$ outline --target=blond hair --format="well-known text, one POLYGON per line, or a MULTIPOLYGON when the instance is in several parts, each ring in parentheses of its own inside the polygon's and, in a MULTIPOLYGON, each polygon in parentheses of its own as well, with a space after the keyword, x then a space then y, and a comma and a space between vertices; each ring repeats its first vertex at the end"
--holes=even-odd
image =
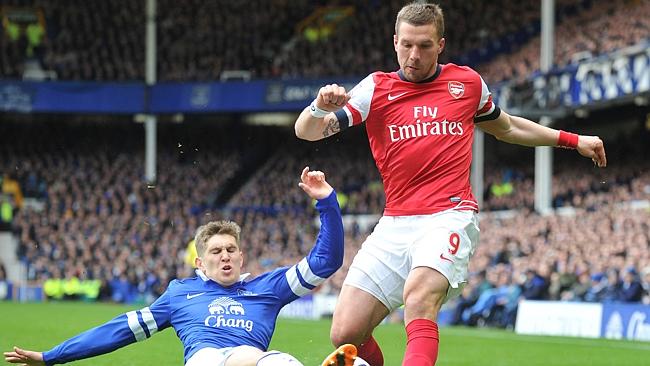
POLYGON ((207 241, 213 236, 218 234, 227 235, 234 237, 239 247, 241 228, 236 222, 223 220, 221 221, 213 221, 199 227, 197 230, 195 237, 195 244, 198 257, 202 257, 203 253, 207 250, 207 241))
POLYGON ((444 35, 444 15, 440 6, 436 4, 430 4, 417 2, 413 2, 404 6, 397 14, 395 26, 395 34, 398 34, 399 25, 403 22, 416 26, 434 24, 438 34, 437 35, 440 40, 444 35))

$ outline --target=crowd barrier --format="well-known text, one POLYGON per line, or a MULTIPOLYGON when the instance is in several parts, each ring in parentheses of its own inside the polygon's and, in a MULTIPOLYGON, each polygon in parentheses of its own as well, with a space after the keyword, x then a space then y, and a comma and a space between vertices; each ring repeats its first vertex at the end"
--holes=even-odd
POLYGON ((569 336, 595 338, 624 339, 642 341, 650 341, 650 306, 641 304, 560 302, 552 301, 522 301, 519 305, 515 328, 515 333, 535 335, 569 336))

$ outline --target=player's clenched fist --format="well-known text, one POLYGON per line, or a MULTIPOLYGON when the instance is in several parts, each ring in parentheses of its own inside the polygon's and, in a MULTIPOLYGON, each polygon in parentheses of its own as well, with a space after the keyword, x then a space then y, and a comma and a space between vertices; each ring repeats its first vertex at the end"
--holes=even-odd
POLYGON ((350 95, 347 94, 345 88, 336 84, 329 84, 321 88, 315 101, 316 107, 329 112, 333 112, 338 110, 345 106, 350 99, 350 95))

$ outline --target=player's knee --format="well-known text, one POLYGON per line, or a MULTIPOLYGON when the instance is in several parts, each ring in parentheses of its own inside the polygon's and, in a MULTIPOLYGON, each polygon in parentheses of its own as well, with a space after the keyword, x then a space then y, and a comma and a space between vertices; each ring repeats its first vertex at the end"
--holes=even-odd
POLYGON ((270 366, 289 365, 302 366, 303 364, 294 357, 286 353, 275 351, 270 351, 267 353, 257 361, 257 366, 270 366))
POLYGON ((404 302, 405 306, 405 311, 412 316, 419 317, 429 317, 439 312, 439 310, 444 302, 446 296, 446 292, 436 292, 421 290, 416 290, 405 294, 404 302))
POLYGON ((333 345, 337 347, 344 344, 349 343, 354 344, 358 346, 365 340, 365 332, 359 329, 355 329, 351 327, 341 324, 333 323, 330 333, 330 338, 333 345))

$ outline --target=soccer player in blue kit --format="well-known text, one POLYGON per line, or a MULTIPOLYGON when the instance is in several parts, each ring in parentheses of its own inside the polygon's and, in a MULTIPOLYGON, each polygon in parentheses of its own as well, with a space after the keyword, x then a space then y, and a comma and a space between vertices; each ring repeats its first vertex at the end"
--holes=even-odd
POLYGON ((171 281, 166 291, 148 307, 121 315, 104 324, 77 335, 46 352, 35 352, 14 347, 13 351, 3 353, 6 362, 28 365, 54 365, 105 354, 135 342, 145 340, 157 332, 170 327, 174 328, 184 347, 185 366, 232 366, 303 365, 291 355, 276 351, 267 351, 279 312, 283 306, 308 293, 342 266, 344 251, 344 233, 341 215, 335 192, 321 171, 310 171, 307 166, 302 172, 299 186, 312 198, 317 200, 316 207, 320 215, 321 227, 315 245, 307 256, 294 266, 275 269, 249 281, 241 271, 243 256, 240 245, 240 227, 232 221, 215 221, 199 227, 195 238, 198 256, 196 260, 197 277, 171 281))

